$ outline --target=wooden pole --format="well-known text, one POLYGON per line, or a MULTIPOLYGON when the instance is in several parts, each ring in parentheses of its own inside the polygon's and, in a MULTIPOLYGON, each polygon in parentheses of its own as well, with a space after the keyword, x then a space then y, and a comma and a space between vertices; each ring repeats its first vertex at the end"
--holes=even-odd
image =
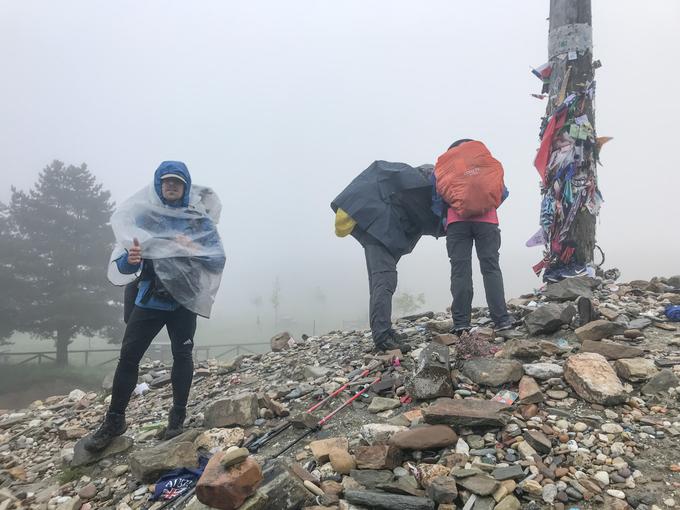
POLYGON ((546 269, 573 264, 582 265, 593 263, 595 246, 596 220, 601 200, 597 182, 597 169, 598 149, 595 133, 595 88, 592 52, 591 0, 550 0, 549 51, 550 77, 545 79, 543 92, 548 94, 546 112, 541 129, 542 145, 549 144, 549 159, 542 187, 542 224, 546 238, 546 269), (550 140, 545 140, 547 128, 551 120, 567 109, 564 125, 553 133, 550 140), (560 163, 555 157, 561 148, 574 151, 560 163), (550 211, 554 216, 550 220, 550 211))

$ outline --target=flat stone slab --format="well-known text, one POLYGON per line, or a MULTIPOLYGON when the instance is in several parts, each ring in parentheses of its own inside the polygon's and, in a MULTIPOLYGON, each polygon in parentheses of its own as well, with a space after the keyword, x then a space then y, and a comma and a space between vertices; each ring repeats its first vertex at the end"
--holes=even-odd
POLYGON ((397 509, 404 510, 435 510, 435 503, 428 498, 392 494, 384 492, 372 491, 360 491, 350 490, 344 492, 344 498, 352 504, 374 509, 389 510, 393 510, 397 509))
POLYGON ((600 354, 609 360, 616 360, 626 358, 634 358, 642 356, 644 351, 639 348, 614 342, 586 340, 582 343, 580 351, 600 354))
POLYGON ((422 410, 424 422, 431 424, 443 424, 455 426, 462 426, 471 427, 478 426, 501 427, 506 423, 507 418, 507 414, 502 411, 508 407, 506 405, 496 401, 476 399, 464 399, 458 400, 441 398, 437 400, 434 404, 422 410))
POLYGON ((95 463, 104 458, 123 453, 132 447, 134 443, 133 439, 127 436, 117 436, 108 447, 100 452, 92 453, 84 449, 84 440, 81 440, 76 443, 74 450, 74 456, 70 465, 75 468, 95 463))

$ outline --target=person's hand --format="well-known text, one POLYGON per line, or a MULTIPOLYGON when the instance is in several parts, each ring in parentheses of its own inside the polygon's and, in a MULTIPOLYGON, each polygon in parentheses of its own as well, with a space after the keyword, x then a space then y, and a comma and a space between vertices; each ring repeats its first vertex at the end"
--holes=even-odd
POLYGON ((128 251, 128 263, 132 265, 136 265, 141 263, 142 258, 141 251, 141 247, 137 238, 133 238, 133 245, 128 251))

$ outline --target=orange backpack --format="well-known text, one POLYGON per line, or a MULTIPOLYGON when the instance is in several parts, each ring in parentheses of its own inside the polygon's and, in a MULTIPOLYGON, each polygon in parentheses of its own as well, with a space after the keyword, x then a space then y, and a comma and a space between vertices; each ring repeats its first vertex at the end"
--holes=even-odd
POLYGON ((460 216, 467 218, 481 215, 500 206, 504 187, 504 172, 501 163, 494 158, 484 144, 478 141, 469 141, 452 148, 439 157, 435 166, 436 190, 442 197, 460 216))

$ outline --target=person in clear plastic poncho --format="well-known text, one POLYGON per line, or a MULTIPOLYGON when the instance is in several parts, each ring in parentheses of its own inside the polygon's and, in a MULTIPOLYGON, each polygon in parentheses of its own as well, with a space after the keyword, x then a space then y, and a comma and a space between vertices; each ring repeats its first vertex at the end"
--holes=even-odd
POLYGON ((170 338, 173 357, 172 373, 173 401, 165 434, 166 440, 182 433, 193 374, 192 354, 197 314, 208 318, 219 285, 225 261, 224 251, 216 227, 221 209, 219 199, 209 187, 192 186, 190 174, 184 162, 164 161, 156 171, 153 184, 143 189, 121 204, 111 219, 117 245, 112 254, 108 275, 110 281, 117 285, 126 285, 126 297, 133 288, 134 305, 127 306, 125 317, 127 325, 123 339, 120 358, 114 377, 111 402, 103 423, 97 431, 85 440, 85 448, 90 451, 100 451, 126 430, 125 411, 137 382, 139 363, 152 341, 165 325, 170 338))

